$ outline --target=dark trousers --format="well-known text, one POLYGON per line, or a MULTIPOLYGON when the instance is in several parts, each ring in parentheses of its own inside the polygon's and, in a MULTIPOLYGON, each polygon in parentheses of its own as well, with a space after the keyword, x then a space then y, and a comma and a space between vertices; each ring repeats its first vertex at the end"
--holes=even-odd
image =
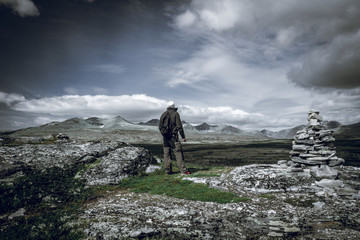
POLYGON ((179 141, 177 133, 172 135, 168 136, 163 136, 164 156, 164 164, 165 170, 167 173, 171 173, 172 171, 171 158, 170 153, 171 155, 171 149, 173 150, 177 163, 179 169, 180 169, 181 173, 184 173, 188 171, 186 167, 184 162, 184 158, 181 144, 179 141))

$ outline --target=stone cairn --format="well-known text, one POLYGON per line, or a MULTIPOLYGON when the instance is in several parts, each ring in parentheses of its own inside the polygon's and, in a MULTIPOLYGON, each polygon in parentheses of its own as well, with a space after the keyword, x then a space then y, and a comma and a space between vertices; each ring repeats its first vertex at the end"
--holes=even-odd
POLYGON ((296 135, 292 144, 292 150, 290 153, 291 161, 297 165, 316 166, 327 165, 331 167, 341 165, 345 162, 344 159, 335 156, 336 153, 334 144, 335 138, 333 137, 334 131, 332 130, 327 130, 325 126, 321 124, 322 118, 317 110, 308 110, 308 118, 309 124, 305 129, 297 131, 296 135))

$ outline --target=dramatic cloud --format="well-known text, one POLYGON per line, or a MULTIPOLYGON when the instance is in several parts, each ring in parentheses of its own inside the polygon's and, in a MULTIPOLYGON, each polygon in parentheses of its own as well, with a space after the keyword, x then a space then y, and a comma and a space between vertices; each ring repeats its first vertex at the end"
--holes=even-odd
POLYGON ((176 25, 181 28, 188 27, 192 25, 196 19, 196 17, 193 13, 188 10, 186 11, 175 18, 176 25))
MULTIPOLYGON (((1 51, 2 79, 0 86, 0 109, 4 126, 17 122, 32 120, 32 124, 43 123, 47 120, 97 116, 108 117, 119 115, 131 121, 144 121, 159 117, 163 110, 167 99, 176 101, 184 121, 192 123, 232 124, 244 128, 284 128, 306 123, 306 113, 309 108, 317 108, 326 120, 337 120, 344 124, 360 121, 360 80, 360 0, 317 0, 309 1, 287 0, 234 0, 116 1, 71 0, 67 1, 52 1, 48 4, 41 4, 41 10, 48 13, 36 19, 26 18, 22 19, 12 14, 4 14, 1 35, 1 51), (38 99, 26 99, 17 94, 8 94, 3 92, 21 93, 38 99)), ((20 6, 34 6, 35 0, 0 0, 1 10, 9 11, 5 5, 22 17, 25 13, 20 6)))
POLYGON ((35 124, 38 125, 42 125, 52 122, 60 121, 64 121, 68 119, 64 118, 58 117, 51 117, 45 116, 47 117, 42 116, 40 117, 36 117, 34 121, 35 124))
MULTIPOLYGON (((27 100, 23 98, 17 98, 22 101, 15 104, 10 107, 15 110, 29 113, 46 114, 46 116, 37 117, 34 122, 37 124, 43 124, 47 122, 58 120, 63 120, 70 117, 90 117, 94 116, 103 117, 108 117, 121 116, 131 121, 146 121, 152 118, 159 118, 160 114, 166 109, 166 101, 164 100, 144 95, 125 95, 119 96, 93 95, 65 95, 58 97, 44 98, 27 100)), ((241 126, 244 128, 253 128, 259 125, 268 124, 262 114, 253 113, 249 113, 242 110, 226 106, 220 107, 210 107, 204 108, 186 105, 180 105, 179 110, 183 120, 197 124, 204 122, 216 124, 231 124, 241 126)))
MULTIPOLYGON (((288 69, 292 68, 288 76, 291 81, 302 87, 319 88, 355 88, 359 86, 359 68, 357 67, 360 63, 359 37, 360 25, 360 2, 355 0, 318 0, 310 2, 293 0, 285 1, 277 0, 269 2, 265 0, 247 1, 227 0, 217 1, 213 0, 207 1, 193 0, 189 8, 179 15, 174 17, 174 27, 187 36, 196 36, 207 42, 222 41, 232 48, 235 55, 235 60, 247 64, 272 64, 289 62, 288 69), (257 45, 261 51, 254 52, 249 56, 244 56, 244 49, 253 49, 257 45), (300 54, 305 56, 299 60, 293 57, 300 54)), ((191 71, 181 70, 180 68, 187 69, 186 65, 179 65, 175 76, 168 84, 172 86, 178 84, 207 79, 203 76, 193 75, 191 71)), ((201 65, 203 61, 211 61, 205 55, 203 59, 197 59, 201 65)), ((192 65, 192 69, 197 69, 197 65, 192 65)))
POLYGON ((264 115, 256 113, 249 113, 239 109, 234 109, 228 106, 216 107, 211 107, 203 108, 185 105, 184 106, 180 106, 179 110, 183 119, 188 119, 191 123, 198 124, 205 122, 211 124, 230 124, 243 127, 241 128, 247 128, 257 126, 264 123, 264 115))
MULTIPOLYGON (((219 104, 236 108, 251 110, 252 106, 258 102, 270 97, 287 98, 302 97, 303 93, 298 91, 295 86, 289 84, 286 75, 287 68, 275 65, 271 67, 266 66, 245 63, 249 59, 256 59, 257 51, 262 47, 242 48, 232 48, 231 43, 227 44, 220 41, 210 43, 202 46, 199 50, 195 51, 186 59, 180 62, 163 66, 157 69, 157 73, 165 80, 168 87, 175 88, 180 88, 185 85, 196 90, 200 94, 199 101, 204 101, 212 105, 219 104), (280 90, 286 87, 286 91, 280 90)), ((237 45, 248 45, 247 41, 242 42, 237 45)), ((264 111, 259 106, 258 111, 264 111)))
POLYGON ((69 95, 74 95, 78 94, 78 90, 76 88, 72 87, 65 87, 64 89, 65 93, 67 93, 69 95))
MULTIPOLYGON (((360 107, 353 109, 348 108, 349 103, 353 103, 357 106, 360 106, 360 98, 358 93, 352 96, 346 95, 339 95, 335 93, 330 93, 326 95, 306 104, 294 102, 289 98, 276 98, 263 100, 255 103, 251 111, 246 111, 240 108, 236 108, 228 106, 199 107, 177 103, 182 120, 194 124, 200 124, 204 122, 211 124, 229 124, 243 129, 252 130, 259 130, 264 128, 273 129, 280 129, 289 128, 306 123, 306 113, 309 108, 321 109, 321 114, 325 120, 336 120, 343 123, 360 121, 360 107), (265 108, 269 111, 257 112, 265 108)), ((0 102, 5 102, 11 111, 16 111, 16 115, 17 123, 12 123, 8 126, 7 130, 15 128, 19 126, 26 127, 43 124, 53 121, 62 121, 72 117, 99 117, 108 118, 117 116, 121 116, 130 121, 134 122, 147 121, 151 119, 158 119, 162 112, 165 111, 167 100, 156 98, 141 94, 131 95, 112 96, 102 95, 67 95, 56 97, 33 99, 26 99, 22 96, 17 94, 11 94, 0 92, 0 102), (29 116, 25 122, 20 123, 18 117, 21 112, 29 116)))
POLYGON ((11 8, 18 14, 22 17, 32 16, 36 16, 40 15, 40 14, 37 8, 34 3, 30 0, 0 0, 0 5, 5 5, 10 7, 11 8))
POLYGON ((34 99, 23 101, 13 105, 12 109, 19 111, 35 113, 48 114, 59 116, 71 116, 86 117, 97 116, 108 117, 120 115, 133 121, 142 120, 144 116, 156 116, 163 110, 166 105, 166 101, 140 94, 134 95, 111 96, 101 95, 82 95, 84 96, 76 95, 66 95, 57 97, 34 99))
POLYGON ((316 109, 321 109, 325 120, 336 120, 342 123, 347 123, 347 124, 351 123, 360 122, 360 90, 353 91, 354 94, 350 95, 351 94, 343 94, 335 92, 331 92, 327 93, 323 99, 319 98, 319 99, 313 101, 310 107, 316 109))
POLYGON ((322 47, 320 47, 305 55, 304 60, 301 66, 291 70, 288 75, 291 80, 300 86, 311 88, 318 87, 327 88, 350 89, 360 87, 360 30, 355 34, 351 34, 337 37, 330 43, 322 47))
POLYGON ((184 28, 195 29, 192 33, 204 33, 199 31, 200 29, 211 30, 218 32, 223 32, 229 30, 236 29, 244 33, 255 33, 264 30, 274 35, 266 36, 275 40, 291 42, 291 39, 300 41, 305 40, 296 38, 306 36, 322 41, 327 40, 342 34, 356 31, 359 27, 359 19, 360 3, 356 0, 318 0, 312 1, 310 5, 308 2, 292 0, 285 1, 279 0, 272 1, 270 5, 267 0, 259 0, 251 1, 245 0, 241 1, 235 0, 210 0, 206 1, 198 0, 193 0, 190 7, 183 13, 175 17, 175 22, 179 28, 186 29, 184 28), (307 35, 312 33, 312 36, 307 35))
POLYGON ((85 69, 88 71, 93 71, 105 73, 119 74, 124 73, 127 69, 120 65, 110 64, 101 64, 96 66, 88 67, 85 69))
POLYGON ((25 99, 25 97, 18 94, 10 93, 10 94, 8 93, 0 92, 0 102, 4 103, 9 106, 14 103, 22 101, 26 100, 25 99))

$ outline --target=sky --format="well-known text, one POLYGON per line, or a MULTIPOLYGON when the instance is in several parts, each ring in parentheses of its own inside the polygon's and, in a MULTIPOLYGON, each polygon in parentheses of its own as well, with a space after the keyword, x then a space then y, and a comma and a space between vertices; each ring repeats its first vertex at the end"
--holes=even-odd
POLYGON ((133 122, 144 122, 159 117, 170 100, 174 101, 183 120, 193 124, 228 124, 244 129, 255 130, 268 129, 272 130, 288 128, 307 123, 307 110, 318 109, 325 120, 336 120, 343 124, 360 123, 360 0, 314 0, 310 1, 282 0, 112 0, 0 0, 0 130, 11 130, 44 124, 53 121, 61 121, 74 117, 86 118, 91 117, 109 118, 119 116, 133 122))

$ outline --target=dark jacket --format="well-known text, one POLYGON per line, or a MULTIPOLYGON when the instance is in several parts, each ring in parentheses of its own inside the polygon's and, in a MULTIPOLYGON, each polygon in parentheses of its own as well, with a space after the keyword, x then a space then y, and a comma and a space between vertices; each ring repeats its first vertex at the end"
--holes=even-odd
POLYGON ((172 134, 176 134, 175 135, 179 132, 181 136, 184 140, 185 136, 185 135, 184 131, 180 117, 180 115, 177 111, 177 108, 168 108, 167 111, 166 111, 161 115, 160 119, 162 119, 168 112, 171 114, 170 117, 170 122, 172 130, 172 134))

